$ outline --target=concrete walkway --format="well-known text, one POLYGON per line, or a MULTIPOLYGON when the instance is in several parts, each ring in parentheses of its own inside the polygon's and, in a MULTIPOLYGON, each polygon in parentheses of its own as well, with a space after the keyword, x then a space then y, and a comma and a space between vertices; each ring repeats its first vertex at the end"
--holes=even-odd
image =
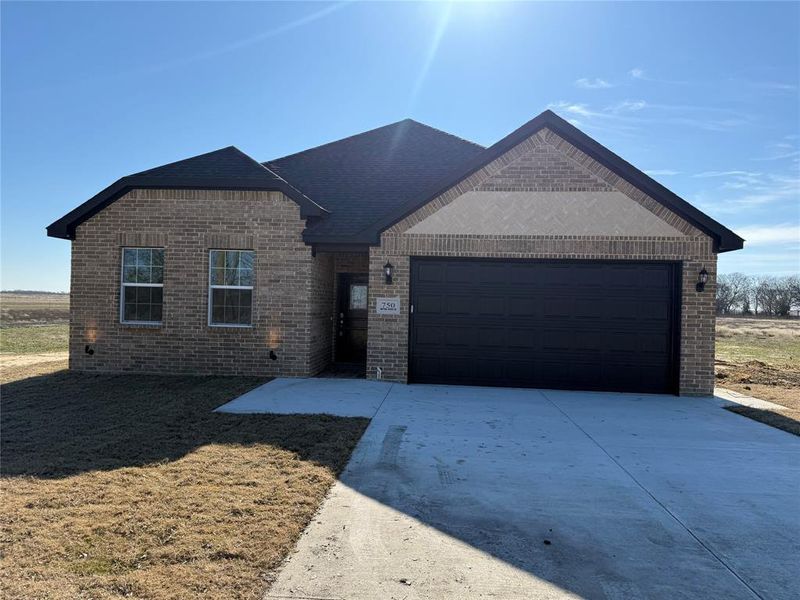
MULTIPOLYGON (((266 598, 326 599, 611 598, 787 599, 800 597, 800 516, 800 438, 720 409, 718 400, 646 395, 431 386, 394 385, 384 389, 379 408, 345 471, 281 570, 266 598)), ((380 392, 363 380, 347 383, 378 400, 380 392)), ((301 388, 294 390, 295 398, 304 398, 301 388)))

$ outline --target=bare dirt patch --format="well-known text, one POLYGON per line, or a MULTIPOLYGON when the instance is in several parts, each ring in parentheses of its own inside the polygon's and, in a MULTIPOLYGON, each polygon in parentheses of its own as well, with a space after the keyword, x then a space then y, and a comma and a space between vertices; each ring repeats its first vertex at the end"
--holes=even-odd
POLYGON ((800 435, 800 321, 780 319, 719 318, 717 322, 717 350, 716 373, 717 385, 751 396, 778 404, 785 408, 770 411, 746 407, 731 407, 732 411, 800 435))
POLYGON ((368 419, 294 415, 236 415, 211 413, 212 409, 264 381, 256 378, 125 375, 91 375, 55 370, 60 361, 29 364, 29 373, 3 384, 2 488, 0 554, 4 598, 260 598, 270 581, 272 573, 294 544, 344 465, 366 426, 368 419))

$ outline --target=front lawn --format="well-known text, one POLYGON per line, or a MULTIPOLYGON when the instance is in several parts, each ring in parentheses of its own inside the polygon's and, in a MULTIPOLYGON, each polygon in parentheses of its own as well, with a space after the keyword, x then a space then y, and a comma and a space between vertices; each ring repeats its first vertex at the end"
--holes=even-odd
POLYGON ((276 568, 294 544, 346 462, 369 420, 322 416, 236 415, 211 413, 212 409, 264 381, 254 378, 129 375, 90 375, 61 371, 46 373, 40 366, 26 377, 2 385, 2 501, 0 505, 3 598, 260 598, 276 568))

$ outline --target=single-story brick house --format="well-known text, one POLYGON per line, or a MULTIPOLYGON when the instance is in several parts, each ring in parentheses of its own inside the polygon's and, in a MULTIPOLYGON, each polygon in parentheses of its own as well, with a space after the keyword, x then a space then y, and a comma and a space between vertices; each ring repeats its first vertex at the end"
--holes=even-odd
POLYGON ((122 178, 48 227, 47 235, 72 240, 70 367, 85 371, 242 374, 312 376, 337 363, 360 364, 368 377, 394 381, 705 394, 713 389, 716 254, 742 248, 741 238, 548 110, 488 148, 408 119, 262 164, 232 146, 122 178))

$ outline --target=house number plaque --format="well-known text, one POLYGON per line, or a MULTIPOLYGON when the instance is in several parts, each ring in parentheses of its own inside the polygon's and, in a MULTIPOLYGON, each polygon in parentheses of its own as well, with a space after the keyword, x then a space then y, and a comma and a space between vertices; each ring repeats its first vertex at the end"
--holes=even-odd
POLYGON ((391 298, 384 298, 378 297, 376 300, 376 312, 379 314, 383 314, 400 315, 400 301, 399 297, 391 298))

